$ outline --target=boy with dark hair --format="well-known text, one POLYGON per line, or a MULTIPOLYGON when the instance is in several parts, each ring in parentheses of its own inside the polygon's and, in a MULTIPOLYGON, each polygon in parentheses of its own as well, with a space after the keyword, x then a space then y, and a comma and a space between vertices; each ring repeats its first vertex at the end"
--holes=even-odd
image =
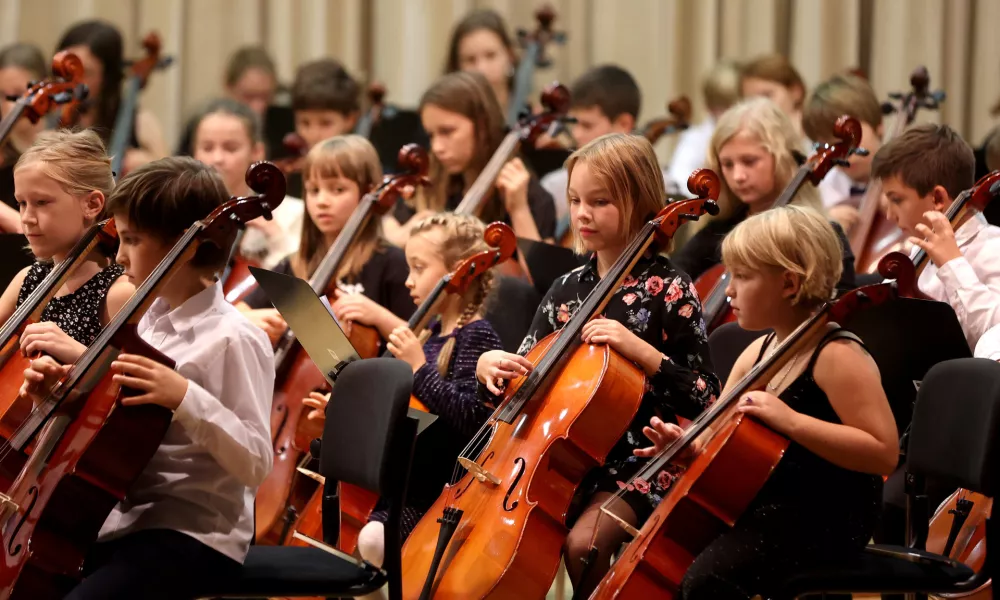
MULTIPOLYGON (((578 148, 595 139, 609 133, 631 133, 635 130, 641 106, 641 93, 635 80, 626 70, 614 65, 604 65, 593 68, 582 75, 571 86, 569 116, 577 120, 569 128, 578 148)), ((567 171, 563 167, 546 175, 541 179, 541 184, 553 197, 560 229, 566 230, 569 210, 566 196, 568 181, 567 171)), ((677 193, 676 186, 665 176, 668 194, 677 193)), ((562 234, 557 231, 556 238, 562 234)))
POLYGON ((848 166, 839 169, 852 179, 849 196, 834 199, 835 203, 827 206, 830 217, 841 225, 848 234, 858 221, 859 215, 858 206, 871 178, 871 166, 874 156, 881 146, 883 134, 883 120, 882 107, 869 83, 861 77, 851 74, 841 74, 819 84, 814 90, 803 107, 802 124, 804 133, 812 140, 819 143, 834 143, 838 142, 833 133, 834 125, 841 116, 848 115, 858 119, 862 129, 861 146, 870 153, 866 156, 853 155, 848 158, 848 166))
MULTIPOLYGON (((175 370, 143 356, 120 354, 111 366, 115 382, 139 393, 122 401, 127 404, 158 404, 174 411, 174 417, 160 446, 124 500, 112 510, 86 560, 86 579, 66 597, 75 600, 119 598, 195 598, 195 586, 237 575, 248 550, 254 527, 254 500, 257 487, 270 471, 273 458, 268 418, 274 379, 273 351, 266 336, 223 298, 220 284, 211 281, 224 264, 228 253, 205 243, 188 263, 178 269, 140 320, 136 332, 145 341, 175 361, 175 370)), ((173 247, 185 230, 229 199, 224 183, 212 168, 190 158, 176 157, 151 162, 130 173, 108 198, 108 210, 115 218, 120 240, 117 259, 136 286, 141 285, 173 247)), ((34 361, 31 370, 44 376, 43 383, 25 385, 28 395, 40 395, 68 369, 43 358, 34 361)))
POLYGON ((971 348, 975 348, 980 337, 991 327, 1000 323, 1000 228, 987 224, 982 214, 970 209, 954 229, 943 213, 960 193, 974 185, 975 162, 972 149, 956 132, 946 125, 928 124, 912 127, 880 149, 871 164, 871 177, 881 180, 887 215, 910 237, 910 242, 926 250, 933 263, 925 268, 918 280, 918 288, 933 299, 946 302, 954 308, 971 348))
POLYGON ((292 109, 294 113, 296 133, 303 138, 309 148, 326 139, 353 131, 358 119, 360 110, 359 85, 338 61, 331 59, 321 59, 302 65, 298 70, 291 89, 292 109))

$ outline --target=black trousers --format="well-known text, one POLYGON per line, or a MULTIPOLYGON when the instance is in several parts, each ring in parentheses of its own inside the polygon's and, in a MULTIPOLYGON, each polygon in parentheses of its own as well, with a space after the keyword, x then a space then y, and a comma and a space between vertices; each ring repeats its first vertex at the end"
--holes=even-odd
POLYGON ((224 581, 237 575, 241 567, 239 563, 189 536, 175 530, 142 530, 111 542, 96 544, 88 556, 85 565, 86 578, 66 598, 70 600, 123 600, 139 598, 146 600, 185 600, 197 598, 205 582, 224 581))

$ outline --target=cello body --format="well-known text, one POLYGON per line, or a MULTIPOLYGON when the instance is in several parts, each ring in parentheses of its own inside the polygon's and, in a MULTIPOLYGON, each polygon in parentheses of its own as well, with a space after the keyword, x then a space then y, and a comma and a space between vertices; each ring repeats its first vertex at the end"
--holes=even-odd
MULTIPOLYGON (((75 416, 57 412, 42 432, 63 431, 51 448, 40 440, 29 460, 39 464, 25 467, 25 455, 9 450, 0 461, 0 480, 7 484, 13 474, 22 473, 9 489, 11 500, 20 510, 3 510, 4 557, 0 569, 0 596, 3 600, 61 598, 79 582, 84 559, 110 512, 125 496, 158 448, 172 420, 173 412, 158 405, 122 406, 112 372, 108 371, 90 390, 68 399, 75 416)), ((159 362, 172 366, 172 361, 131 334, 122 351, 153 357, 159 362)), ((113 351, 107 348, 108 361, 113 351)))
MULTIPOLYGON (((950 533, 959 501, 968 501, 972 503, 967 518, 958 531, 950 552, 949 557, 964 564, 978 573, 984 566, 986 558, 986 521, 990 516, 993 500, 980 494, 960 489, 955 492, 938 507, 930 522, 926 547, 929 552, 943 553, 950 533)), ((965 598, 975 600, 992 600, 992 583, 988 582, 979 588, 966 593, 933 595, 929 598, 965 598)))
MULTIPOLYGON (((475 462, 501 480, 498 486, 467 473, 454 485, 449 485, 407 538, 402 555, 404 599, 415 600, 421 595, 438 539, 437 521, 449 503, 466 511, 437 574, 433 599, 495 598, 543 598, 555 577, 567 531, 566 518, 572 499, 587 472, 601 464, 628 427, 639 409, 646 379, 639 368, 606 346, 582 345, 570 354, 561 372, 554 373, 550 384, 530 399, 512 424, 496 419, 496 412, 484 429, 491 434, 475 462)), ((557 332, 539 341, 526 358, 536 365, 561 333, 557 332)), ((513 380, 504 398, 508 403, 525 378, 513 380)))
POLYGON ((789 443, 787 439, 756 421, 733 411, 717 433, 673 485, 661 502, 591 596, 591 600, 620 599, 675 598, 686 571, 698 555, 723 531, 732 526, 758 493, 782 457, 789 443))

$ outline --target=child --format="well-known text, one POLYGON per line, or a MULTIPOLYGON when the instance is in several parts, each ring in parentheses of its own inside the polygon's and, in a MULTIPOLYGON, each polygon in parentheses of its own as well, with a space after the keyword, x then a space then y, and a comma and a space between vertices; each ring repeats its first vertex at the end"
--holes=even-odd
MULTIPOLYGON (((877 519, 883 475, 892 472, 898 459, 897 432, 876 364, 857 338, 831 323, 823 334, 792 356, 762 391, 754 391, 739 400, 739 410, 792 440, 782 459, 752 503, 735 524, 698 555, 684 577, 678 597, 687 600, 749 600, 752 596, 773 597, 785 579, 793 574, 861 550, 869 542, 877 519)), ((723 241, 723 260, 733 277, 727 290, 741 327, 750 330, 773 329, 773 333, 756 340, 740 355, 728 380, 723 396, 831 296, 842 265, 836 258, 839 240, 828 222, 817 212, 795 205, 754 215, 736 227, 723 241)), ((641 456, 652 456, 680 434, 679 429, 654 419, 645 433, 657 446, 635 452, 641 456)))
MULTIPOLYGON (((799 139, 797 148, 809 156, 813 151, 813 142, 804 136, 802 125, 803 105, 807 95, 803 79, 788 59, 778 53, 759 57, 743 65, 741 75, 741 95, 745 98, 764 96, 771 99, 790 120, 799 139)), ((850 178, 835 168, 824 179, 819 186, 819 191, 823 201, 823 206, 832 206, 840 202, 850 194, 850 178)))
POLYGON ((882 107, 868 81, 852 73, 835 76, 817 86, 804 106, 802 120, 803 131, 816 142, 833 144, 838 141, 833 134, 834 125, 843 114, 857 118, 861 125, 861 147, 869 151, 867 156, 852 155, 847 158, 849 165, 840 169, 851 179, 852 184, 849 195, 840 199, 836 204, 826 206, 831 218, 839 223, 848 235, 859 219, 858 205, 871 177, 871 164, 874 156, 881 146, 883 133, 882 107))
MULTIPOLYGON (((223 582, 238 573, 253 534, 253 502, 257 487, 272 467, 272 448, 268 422, 274 374, 273 355, 265 335, 245 320, 223 297, 220 284, 207 283, 224 265, 228 252, 207 244, 186 264, 180 268, 140 320, 137 331, 142 339, 177 362, 175 370, 141 356, 122 354, 111 364, 115 382, 141 392, 123 401, 124 405, 158 404, 174 411, 174 417, 161 445, 128 494, 128 499, 113 508, 86 560, 84 581, 67 596, 73 600, 116 598, 194 598, 198 587, 209 581, 223 582)), ((155 161, 134 171, 121 182, 109 200, 109 209, 116 219, 121 239, 118 260, 137 287, 150 275, 187 228, 229 199, 223 181, 212 169, 192 159, 177 157, 155 161)), ((39 359, 34 368, 50 381, 65 370, 49 359, 39 359)))
MULTIPOLYGON (((122 100, 122 83, 125 76, 122 35, 111 23, 96 20, 77 23, 64 34, 58 45, 58 50, 67 50, 80 57, 84 68, 83 82, 88 86, 89 94, 77 124, 83 127, 93 128, 107 144, 109 142, 122 100)), ((128 172, 142 164, 166 156, 168 152, 159 122, 151 111, 139 108, 136 113, 133 131, 123 165, 124 171, 128 172)))
POLYGON ((243 46, 233 53, 227 64, 224 81, 226 93, 229 97, 249 107, 262 122, 266 113, 274 98, 278 86, 276 69, 273 61, 265 49, 258 46, 243 46))
MULTIPOLYGON (((246 196, 253 193, 246 184, 245 175, 251 164, 264 159, 264 146, 260 139, 259 119, 250 107, 230 99, 220 99, 210 102, 194 120, 193 153, 194 158, 215 168, 223 178, 230 196, 246 196)), ((287 196, 273 212, 273 219, 267 220, 262 217, 249 222, 240 247, 241 254, 267 268, 275 266, 281 259, 297 250, 302 224, 304 205, 301 199, 287 196)))
POLYGON ((463 71, 478 72, 484 76, 492 89, 503 115, 508 115, 513 80, 517 63, 517 56, 506 25, 501 16, 493 10, 485 9, 471 12, 462 19, 454 28, 451 36, 445 74, 463 71))
MULTIPOLYGON (((306 185, 305 203, 308 218, 303 219, 300 245, 297 252, 281 260, 272 270, 304 279, 311 277, 366 192, 372 190, 382 179, 381 167, 375 148, 364 138, 353 134, 331 138, 314 147, 307 156, 303 170, 306 185)), ((403 251, 386 243, 382 237, 379 217, 374 214, 356 242, 349 250, 336 276, 337 284, 332 307, 340 322, 352 321, 375 327, 384 339, 410 316, 415 308, 406 288, 407 268, 403 251)), ((275 341, 288 327, 267 299, 266 293, 258 287, 237 306, 275 341)))
MULTIPOLYGON (((418 190, 412 198, 398 203, 393 214, 385 218, 387 236, 394 244, 403 245, 410 231, 407 225, 416 214, 454 210, 499 146, 505 135, 504 117, 486 79, 478 73, 458 72, 443 76, 423 94, 419 109, 423 126, 430 138, 431 151, 429 174, 432 186, 418 190)), ((555 210, 551 196, 545 191, 519 158, 513 158, 501 170, 480 215, 484 222, 503 220, 509 223, 518 237, 534 240, 552 239, 555 231, 555 210)))
POLYGON ((292 105, 295 122, 295 131, 305 142, 310 149, 324 140, 353 131, 359 115, 359 86, 339 62, 332 59, 320 59, 300 66, 291 89, 292 105))
MULTIPOLYGON (((709 163, 711 169, 722 175, 720 201, 722 213, 702 228, 672 256, 677 267, 695 279, 721 261, 720 249, 723 237, 746 217, 769 209, 791 180, 798 166, 793 154, 799 139, 789 119, 774 102, 764 98, 752 98, 741 102, 722 115, 712 136, 709 163)), ((854 289, 853 255, 843 231, 837 228, 842 244, 843 273, 838 289, 854 289)), ((808 207, 819 212, 821 207, 817 188, 806 182, 790 203, 808 207)))
MULTIPOLYGON (((55 265, 63 261, 88 229, 104 217, 106 199, 114 187, 109 158, 99 137, 92 131, 77 132, 45 132, 40 134, 33 145, 22 154, 14 168, 14 179, 22 226, 36 262, 16 275, 0 299, 0 321, 6 321, 53 269, 55 265)), ((109 261, 89 260, 79 266, 43 310, 41 322, 27 325, 21 336, 21 348, 28 356, 44 352, 65 364, 75 361, 99 333, 102 328, 131 296, 134 289, 124 276, 122 267, 109 261)))
MULTIPOLYGON (((718 380, 712 373, 700 304, 690 280, 665 257, 653 251, 640 258, 623 284, 610 299, 601 316, 590 321, 581 331, 584 344, 606 344, 640 366, 647 377, 647 392, 631 426, 608 456, 604 465, 596 469, 580 489, 582 511, 570 530, 565 547, 567 569, 581 597, 587 597, 609 567, 610 556, 628 537, 620 527, 601 527, 596 543, 599 553, 587 570, 585 582, 581 580, 601 506, 643 464, 631 453, 641 439, 641 428, 655 414, 670 422, 678 415, 693 419, 717 396, 718 380)), ((663 208, 666 196, 662 175, 652 145, 643 137, 610 133, 577 150, 567 161, 571 218, 578 250, 595 253, 591 261, 556 280, 545 297, 517 355, 497 350, 482 354, 477 365, 477 377, 493 395, 502 393, 498 382, 528 373, 533 366, 523 356, 541 339, 564 326, 649 217, 663 208)), ((654 486, 645 494, 631 493, 622 504, 623 518, 636 527, 643 522, 658 501, 663 490, 654 486)))
MULTIPOLYGON (((578 146, 582 147, 598 137, 611 133, 630 133, 635 130, 641 106, 641 93, 635 79, 625 70, 612 64, 592 68, 574 82, 570 93, 571 101, 569 116, 577 120, 571 127, 571 133, 578 146)), ((557 219, 568 227, 569 208, 566 198, 568 176, 565 167, 545 175, 541 180, 542 186, 554 198, 557 219)), ((668 194, 680 193, 669 178, 668 194)))
MULTIPOLYGON (((439 416, 440 425, 434 424, 418 438, 407 502, 403 510, 403 540, 441 493, 443 485, 450 483, 454 464, 460 452, 493 411, 479 401, 476 389, 475 367, 477 359, 485 352, 501 348, 501 342, 489 322, 482 318, 483 306, 492 287, 492 272, 481 274, 465 296, 449 296, 438 319, 419 338, 404 324, 390 333, 388 348, 396 357, 410 364, 414 372, 413 396, 425 404, 432 413, 439 416)), ((483 239, 483 225, 475 217, 441 213, 419 221, 414 227, 405 249, 410 271, 406 284, 416 304, 423 303, 437 283, 465 259, 488 249, 483 239)), ((362 558, 380 566, 384 557, 383 523, 389 514, 380 506, 359 534, 359 550, 362 558)), ((328 396, 315 393, 304 403, 315 408, 309 418, 322 419, 328 396)))
POLYGON ((959 194, 973 185, 974 161, 972 148, 949 126, 928 124, 911 127, 881 148, 872 162, 872 177, 881 180, 883 196, 888 199, 887 216, 907 234, 910 242, 926 250, 932 263, 923 270, 918 280, 918 289, 933 299, 948 303, 954 309, 971 349, 975 348, 979 339, 986 331, 1000 322, 1000 228, 987 224, 981 214, 971 211, 953 228, 943 214, 959 194))
MULTIPOLYGON (((30 82, 40 81, 47 76, 48 66, 41 52, 33 45, 22 43, 15 43, 0 50, 0 112, 6 116, 14 107, 14 99, 22 96, 26 91, 30 82)), ((0 150, 0 223, 0 232, 11 233, 22 233, 14 191, 13 169, 20 155, 31 145, 45 124, 43 119, 36 124, 32 124, 29 119, 21 117, 13 126, 7 141, 0 150)))
POLYGON ((718 120, 725 111, 738 101, 740 92, 740 74, 738 65, 731 61, 721 61, 714 66, 705 77, 702 87, 702 92, 709 115, 701 124, 691 126, 679 134, 676 147, 670 161, 669 178, 685 195, 691 195, 686 192, 688 177, 697 169, 705 166, 710 140, 718 120))

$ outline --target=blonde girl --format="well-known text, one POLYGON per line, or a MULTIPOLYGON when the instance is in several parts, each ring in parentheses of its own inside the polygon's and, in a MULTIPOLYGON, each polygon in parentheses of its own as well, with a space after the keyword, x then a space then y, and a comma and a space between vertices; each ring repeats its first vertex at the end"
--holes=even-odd
MULTIPOLYGON (((69 253, 90 227, 104 217, 106 199, 114 185, 109 158, 99 137, 91 131, 75 132, 45 132, 21 155, 14 169, 15 191, 23 230, 36 261, 16 275, 0 299, 0 319, 6 321, 53 269, 55 265, 67 259, 69 253)), ((77 359, 134 291, 127 272, 111 258, 85 262, 73 272, 42 312, 42 322, 28 325, 21 337, 21 348, 28 355, 47 354, 65 365, 77 359)))
MULTIPOLYGON (((765 390, 751 392, 739 400, 739 408, 792 441, 762 490, 732 528, 721 535, 696 558, 683 579, 679 597, 688 600, 749 600, 752 596, 773 597, 790 575, 862 550, 872 535, 881 505, 882 476, 893 472, 898 460, 897 431, 877 367, 859 339, 831 323, 768 380, 765 390)), ((752 331, 770 329, 774 332, 757 339, 740 355, 728 379, 724 395, 831 297, 842 267, 836 255, 840 243, 830 223, 814 210, 792 205, 752 216, 734 228, 722 244, 723 262, 732 275, 727 291, 741 327, 752 331)), ((646 432, 655 446, 636 452, 649 457, 681 433, 675 426, 654 421, 646 432)))
MULTIPOLYGON (((750 98, 735 105, 720 117, 710 143, 708 166, 721 176, 720 215, 701 229, 672 256, 678 267, 695 279, 721 261, 720 248, 724 236, 746 218, 770 209, 789 183, 799 166, 796 156, 799 146, 799 137, 791 122, 775 103, 767 98, 750 98)), ((805 183, 790 203, 821 212, 822 208, 819 193, 813 185, 805 183)), ((853 257, 842 231, 837 231, 843 239, 843 288, 854 288, 853 257)))
MULTIPOLYGON (((565 546, 567 568, 580 597, 587 597, 609 567, 611 554, 628 538, 620 527, 600 527, 595 541, 597 556, 585 567, 601 505, 643 465, 632 452, 642 441, 642 428, 654 415, 673 423, 678 415, 694 419, 718 392, 718 381, 711 368, 700 303, 689 278, 662 255, 651 251, 639 259, 619 289, 612 295, 602 315, 589 321, 582 330, 583 344, 606 344, 638 365, 647 375, 647 390, 633 423, 609 454, 604 465, 595 469, 581 488, 576 502, 583 510, 576 512, 565 546)), ((579 249, 592 254, 591 261, 556 280, 544 298, 517 355, 497 350, 485 353, 478 361, 477 377, 491 394, 500 394, 499 382, 531 371, 532 365, 524 356, 541 339, 564 326, 617 259, 648 218, 664 207, 666 195, 662 173, 651 144, 639 135, 611 134, 595 139, 571 155, 567 163, 571 223, 579 249)), ((657 504, 663 489, 655 486, 628 494, 619 509, 623 519, 638 527, 657 504)))
MULTIPOLYGON (((363 195, 375 188, 383 176, 376 150, 366 138, 355 135, 332 137, 314 146, 307 155, 303 170, 306 208, 298 250, 278 263, 272 270, 304 279, 311 277, 357 207, 363 195)), ((349 321, 375 327, 384 339, 416 309, 405 285, 408 272, 403 251, 387 243, 382 236, 380 219, 372 217, 348 252, 335 275, 337 287, 331 300, 334 313, 341 322, 349 321)), ((266 295, 259 287, 238 305, 250 319, 263 328, 273 340, 284 332, 286 325, 267 299, 266 295)))
MULTIPOLYGON (((489 322, 482 318, 485 303, 493 285, 493 273, 487 272, 477 278, 464 296, 448 296, 437 320, 418 338, 406 325, 398 326, 389 336, 388 349, 398 358, 407 362, 414 371, 413 395, 427 406, 439 419, 420 435, 414 457, 413 473, 403 514, 403 533, 404 539, 437 498, 444 484, 449 483, 458 454, 493 411, 478 398, 475 372, 476 362, 483 353, 501 348, 501 342, 489 322)), ((410 273, 405 283, 417 305, 423 303, 440 280, 467 258, 489 249, 483 240, 484 225, 474 217, 442 212, 416 222, 404 249, 410 273)), ((388 513, 379 506, 359 535, 359 549, 363 558, 380 566, 383 559, 383 525, 388 513)), ((315 409, 309 417, 321 420, 328 396, 314 394, 304 402, 315 409)))

